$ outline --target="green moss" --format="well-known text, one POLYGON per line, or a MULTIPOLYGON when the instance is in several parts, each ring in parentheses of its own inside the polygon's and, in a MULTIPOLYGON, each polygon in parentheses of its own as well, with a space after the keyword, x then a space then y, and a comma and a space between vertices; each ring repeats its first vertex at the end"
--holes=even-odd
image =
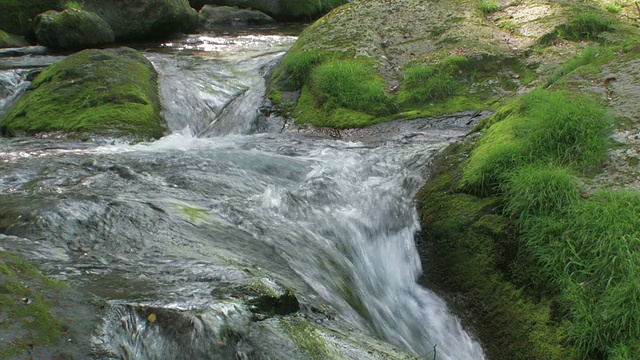
POLYGON ((474 314, 468 320, 475 333, 483 342, 483 347, 490 358, 507 359, 573 359, 570 353, 564 346, 565 325, 553 322, 550 301, 529 296, 510 281, 511 271, 519 261, 513 221, 501 215, 501 200, 496 197, 481 198, 459 192, 462 162, 472 145, 468 143, 451 146, 434 165, 435 175, 418 195, 418 205, 423 229, 419 236, 420 247, 426 282, 450 294, 455 292, 457 301, 452 303, 459 314, 474 314))
POLYGON ((5 252, 0 252, 0 318, 4 319, 0 324, 0 333, 6 329, 10 329, 14 338, 10 340, 5 334, 5 339, 0 340, 0 358, 24 355, 31 346, 37 347, 49 345, 58 340, 62 333, 63 324, 50 313, 51 304, 47 302, 44 294, 47 290, 61 288, 63 285, 43 276, 25 261, 5 252))
POLYGON ((1 30, 0 31, 0 48, 11 47, 18 47, 27 46, 30 44, 25 40, 17 36, 7 33, 1 30))
POLYGON ((197 221, 198 220, 203 218, 207 212, 207 210, 199 208, 192 207, 186 206, 181 206, 179 209, 189 217, 189 221, 193 223, 197 221))
POLYGON ((546 87, 554 83, 559 79, 564 76, 570 73, 580 67, 588 64, 593 61, 599 56, 601 55, 601 52, 605 52, 606 50, 597 45, 589 46, 589 47, 579 54, 578 54, 572 59, 566 62, 553 73, 546 82, 545 87, 546 87))
POLYGON ((58 2, 50 0, 0 0, 0 7, 2 10, 0 13, 0 24, 1 29, 7 32, 24 36, 28 36, 32 34, 32 26, 35 16, 45 11, 58 9, 58 2))
POLYGON ((157 75, 151 64, 139 53, 127 47, 115 50, 87 50, 74 54, 44 70, 34 81, 29 89, 13 108, 0 121, 0 130, 6 134, 13 134, 19 131, 30 133, 61 130, 68 132, 85 132, 121 136, 133 136, 138 138, 159 137, 164 133, 157 90, 157 75))
POLYGON ((303 318, 299 317, 293 317, 291 318, 284 318, 280 320, 280 327, 289 337, 298 348, 306 351, 310 359, 319 360, 329 358, 329 353, 325 343, 315 326, 303 318))
POLYGON ((71 7, 71 8, 61 12, 53 11, 48 11, 37 16, 34 21, 34 29, 39 43, 45 46, 55 48, 76 48, 89 47, 107 44, 114 42, 114 34, 108 24, 95 13, 71 7))

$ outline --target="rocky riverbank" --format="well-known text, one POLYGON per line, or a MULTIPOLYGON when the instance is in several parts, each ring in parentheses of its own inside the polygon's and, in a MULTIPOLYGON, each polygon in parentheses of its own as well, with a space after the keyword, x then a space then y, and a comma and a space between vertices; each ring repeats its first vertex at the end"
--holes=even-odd
POLYGON ((447 149, 434 164, 431 178, 417 198, 423 228, 417 239, 425 269, 424 284, 440 290, 478 335, 491 359, 638 359, 637 306, 640 265, 636 249, 639 237, 634 211, 640 198, 638 187, 637 135, 640 129, 640 117, 636 107, 640 90, 637 78, 639 12, 631 2, 474 2, 363 1, 337 9, 307 29, 274 74, 270 97, 279 116, 295 118, 299 128, 309 124, 339 128, 364 127, 398 117, 409 119, 465 110, 493 110, 497 114, 482 121, 466 140, 447 149))

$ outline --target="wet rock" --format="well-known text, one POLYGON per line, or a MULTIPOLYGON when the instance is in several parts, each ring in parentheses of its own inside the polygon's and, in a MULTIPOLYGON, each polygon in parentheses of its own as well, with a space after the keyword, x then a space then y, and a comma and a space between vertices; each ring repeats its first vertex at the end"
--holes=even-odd
POLYGON ((44 276, 25 260, 0 250, 0 324, 0 357, 5 358, 28 358, 49 359, 60 358, 71 359, 90 358, 89 338, 95 318, 93 308, 85 297, 61 283, 44 276))
POLYGON ((27 46, 30 44, 23 38, 0 30, 0 48, 7 48, 22 47, 27 46))
POLYGON ((198 26, 198 13, 188 5, 187 0, 85 0, 84 8, 97 14, 109 24, 113 31, 116 40, 130 40, 161 37, 184 32, 188 33, 196 30, 198 26))
POLYGON ((51 10, 38 15, 35 19, 35 32, 39 43, 46 46, 54 48, 76 48, 91 47, 113 43, 114 41, 114 34, 108 24, 93 12, 76 9, 70 9, 60 12, 51 10))
POLYGON ((161 107, 157 87, 157 74, 151 63, 141 53, 129 48, 98 50, 94 49, 81 51, 47 68, 35 78, 30 87, 12 108, 0 120, 0 133, 13 135, 21 131, 28 134, 60 130, 71 133, 91 133, 112 136, 131 136, 140 138, 159 137, 164 133, 163 121, 160 112, 161 107))
POLYGON ((23 47, 9 48, 0 49, 0 57, 9 57, 29 55, 44 55, 48 53, 48 49, 44 46, 27 46, 23 47))
POLYGON ((189 0, 189 4, 196 9, 200 9, 206 4, 232 6, 242 8, 258 10, 267 14, 278 20, 306 20, 316 18, 322 14, 336 7, 349 2, 348 0, 189 0))
POLYGON ((273 22, 274 19, 260 11, 252 10, 240 9, 236 7, 220 6, 215 6, 205 5, 199 12, 201 24, 202 27, 207 28, 218 25, 239 25, 262 24, 268 24, 273 22))
POLYGON ((268 278, 260 278, 244 284, 225 284, 213 290, 212 294, 219 297, 241 299, 244 303, 248 305, 250 310, 255 313, 284 315, 296 312, 300 309, 300 305, 296 297, 291 290, 288 289, 268 278))

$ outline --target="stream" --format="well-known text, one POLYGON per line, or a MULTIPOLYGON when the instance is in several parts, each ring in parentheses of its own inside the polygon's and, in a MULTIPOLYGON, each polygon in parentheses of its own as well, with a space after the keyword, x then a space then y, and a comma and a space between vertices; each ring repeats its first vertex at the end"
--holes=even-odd
MULTIPOLYGON (((480 345, 468 335, 440 297, 416 284, 422 269, 413 238, 420 226, 413 198, 427 176, 429 162, 440 150, 469 131, 459 119, 443 119, 438 125, 423 121, 386 124, 337 139, 286 130, 257 116, 266 89, 264 76, 297 38, 277 30, 191 35, 173 42, 140 48, 158 69, 165 119, 171 133, 156 142, 133 144, 98 138, 82 142, 49 137, 0 139, 0 209, 13 222, 0 237, 0 249, 31 259, 44 274, 67 282, 100 303, 99 320, 87 336, 87 357, 98 359, 349 359, 407 358, 403 352, 427 359, 485 359, 480 345), (257 315, 237 292, 245 285, 258 283, 295 294, 300 307, 277 314, 257 315), (147 320, 152 312, 158 321, 147 320)), ((25 73, 60 60, 59 56, 0 59, 0 113, 28 86, 25 73)))

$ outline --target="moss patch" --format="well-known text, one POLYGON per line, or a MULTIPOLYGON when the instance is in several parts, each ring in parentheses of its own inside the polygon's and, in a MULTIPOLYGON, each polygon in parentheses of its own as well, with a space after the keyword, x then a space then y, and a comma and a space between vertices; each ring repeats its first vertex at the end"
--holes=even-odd
POLYGON ((63 332, 63 324, 50 313, 51 304, 46 300, 45 291, 59 288, 63 285, 45 277, 23 260, 0 250, 0 332, 4 340, 0 340, 0 358, 8 358, 26 355, 30 348, 48 345, 56 342, 63 332))
POLYGON ((282 319, 280 322, 280 328, 285 332, 298 348, 306 351, 310 359, 317 360, 329 358, 329 354, 324 340, 323 340, 321 335, 313 325, 305 319, 297 317, 286 319, 282 319))
POLYGON ((164 131, 157 88, 157 75, 151 63, 139 52, 128 48, 109 50, 87 50, 71 55, 64 60, 47 68, 36 78, 27 92, 18 102, 0 121, 0 129, 2 133, 11 135, 21 132, 30 134, 43 131, 87 132, 112 136, 132 136, 138 138, 161 137, 164 131))
MULTIPOLYGON (((94 13, 71 7, 63 12, 50 11, 40 14, 35 18, 35 32, 38 39, 39 43, 45 46, 57 48, 74 48, 89 47, 107 44, 114 42, 114 34, 108 24, 94 13)), ((65 3, 69 7, 72 3, 65 3)))
POLYGON ((452 146, 436 163, 434 178, 418 193, 418 203, 423 229, 418 238, 425 274, 422 281, 447 293, 455 293, 457 297, 448 301, 469 324, 481 340, 489 358, 504 359, 571 359, 570 353, 563 345, 565 326, 552 318, 552 301, 530 296, 512 281, 519 275, 510 269, 518 268, 518 245, 513 221, 501 214, 501 200, 496 197, 478 197, 460 192, 461 165, 473 144, 469 143, 452 146))
POLYGON ((29 46, 29 44, 26 40, 22 38, 5 32, 1 30, 0 31, 0 48, 29 46))

